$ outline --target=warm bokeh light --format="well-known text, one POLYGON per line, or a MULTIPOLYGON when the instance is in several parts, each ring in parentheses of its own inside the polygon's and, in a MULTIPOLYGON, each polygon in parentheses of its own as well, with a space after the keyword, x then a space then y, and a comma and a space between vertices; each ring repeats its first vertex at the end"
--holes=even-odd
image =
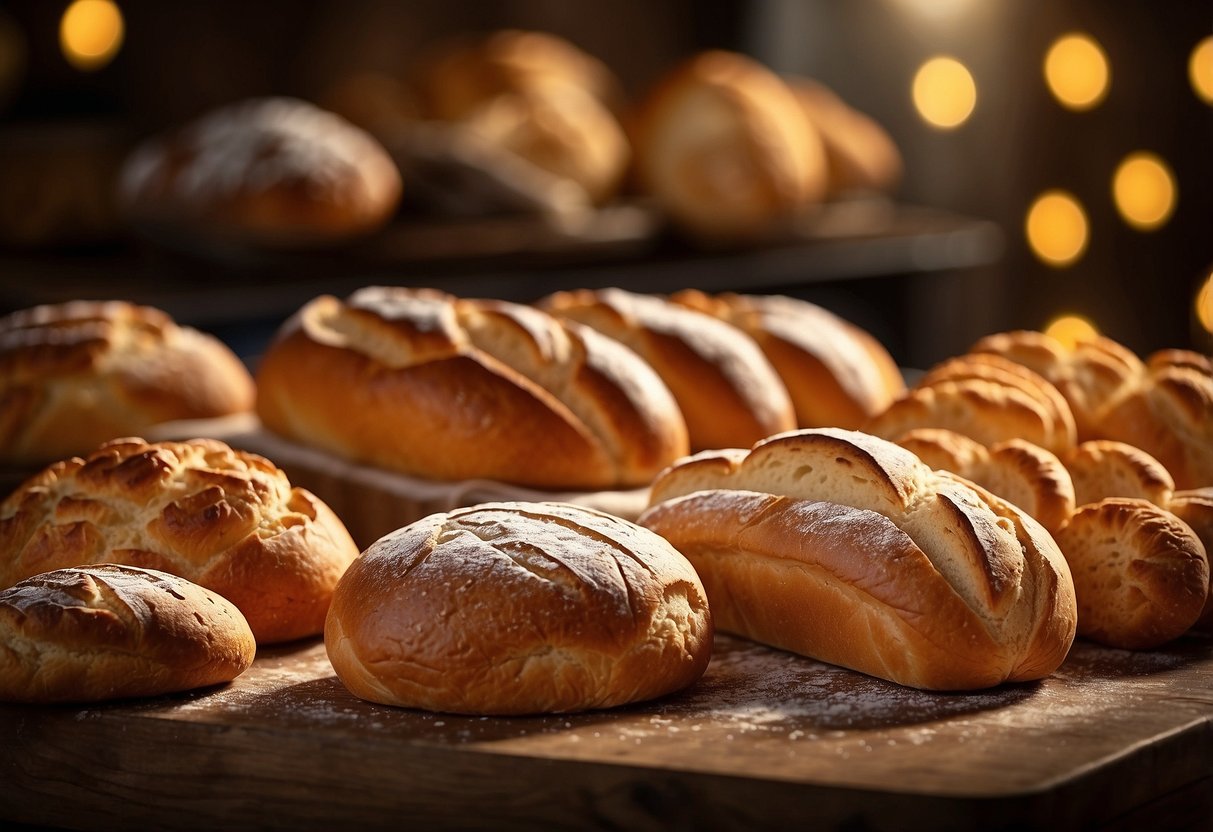
POLYGON ((973 77, 965 66, 954 58, 939 56, 929 60, 920 67, 913 80, 912 93, 914 103, 921 117, 930 125, 944 129, 956 128, 967 120, 975 108, 977 92, 973 77))
POLYGON ((1213 334, 1213 269, 1208 276, 1198 291, 1195 300, 1195 310, 1199 322, 1206 332, 1213 334))
POLYGON ((1197 96, 1207 103, 1213 104, 1213 34, 1202 39, 1192 51, 1189 62, 1189 75, 1192 86, 1197 96))
POLYGON ((1069 349, 1074 349, 1079 341, 1090 340, 1099 334, 1098 330, 1090 320, 1082 316, 1073 314, 1065 314, 1057 317, 1046 325, 1044 332, 1059 341, 1069 349))
POLYGON ((76 68, 87 71, 99 69, 109 63, 121 48, 124 34, 124 22, 120 9, 110 0, 75 0, 65 11, 60 23, 60 46, 65 58, 76 68))
POLYGON ((1044 74, 1049 89, 1062 105, 1072 110, 1085 110, 1093 108, 1105 98, 1109 89, 1110 71, 1106 56, 1099 44, 1087 34, 1071 33, 1056 40, 1047 52, 1044 63, 1044 74))
POLYGON ((1026 218, 1025 229, 1027 240, 1034 254, 1047 264, 1059 267, 1069 266, 1085 252, 1088 239, 1088 221, 1082 206, 1074 196, 1060 189, 1043 193, 1030 207, 1026 218))
POLYGON ((1113 197, 1118 210, 1127 223, 1140 230, 1151 230, 1160 227, 1170 218, 1176 204, 1176 187, 1174 177, 1166 163, 1156 155, 1145 152, 1138 152, 1126 157, 1117 168, 1113 180, 1113 197))

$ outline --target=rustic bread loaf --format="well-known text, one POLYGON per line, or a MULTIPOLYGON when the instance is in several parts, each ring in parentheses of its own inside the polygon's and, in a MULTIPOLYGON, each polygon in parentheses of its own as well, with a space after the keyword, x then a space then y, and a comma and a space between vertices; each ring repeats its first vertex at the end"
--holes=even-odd
POLYGON ((320 501, 302 489, 292 488, 285 475, 265 458, 230 448, 217 440, 149 443, 139 439, 121 439, 105 444, 84 458, 76 457, 46 467, 0 504, 0 588, 49 570, 107 562, 155 569, 178 575, 224 596, 239 608, 260 643, 284 641, 320 633, 334 586, 358 551, 339 519, 320 501))
POLYGON ((401 178, 391 158, 375 138, 340 117, 302 101, 283 97, 242 101, 211 112, 177 130, 144 142, 127 160, 120 179, 119 197, 125 211, 138 224, 201 238, 254 245, 299 246, 334 243, 364 235, 381 227, 393 214, 401 195, 401 178))
MULTIPOLYGON (((1167 509, 1193 530, 1205 548, 1207 556, 1213 557, 1213 487, 1193 490, 1179 491, 1173 494, 1167 505, 1167 509)), ((1211 562, 1211 577, 1210 592, 1201 614, 1193 628, 1206 632, 1213 631, 1213 562, 1211 562)))
POLYGON ((543 488, 585 490, 646 485, 663 467, 687 452, 686 425, 671 394, 654 371, 626 347, 587 328, 561 322, 540 310, 511 303, 460 299, 435 291, 369 287, 343 301, 325 295, 310 302, 284 326, 257 369, 257 411, 267 428, 300 443, 325 449, 348 459, 435 480, 490 479, 543 488))
POLYGON ((106 440, 142 432, 153 424, 171 420, 220 416, 252 409, 254 394, 252 378, 238 358, 218 339, 188 327, 179 326, 166 314, 154 308, 117 301, 80 301, 25 309, 0 318, 0 464, 40 466, 64 457, 88 452, 106 440))
POLYGON ((747 447, 763 437, 796 427, 795 412, 787 389, 754 340, 740 330, 720 320, 659 297, 612 289, 557 292, 541 300, 538 305, 559 317, 585 324, 634 350, 655 369, 672 393, 687 423, 691 448, 747 447))
POLYGON ((869 417, 881 412, 906 389, 901 371, 884 346, 868 332, 817 305, 791 297, 746 295, 724 293, 713 296, 690 288, 670 296, 674 302, 713 315, 743 330, 755 340, 786 386, 793 402, 799 427, 838 427, 853 429, 860 427, 869 417))
POLYGON ((113 564, 56 570, 29 578, 0 592, 0 701, 32 703, 83 702, 158 695, 228 682, 246 670, 253 661, 256 646, 252 632, 238 609, 224 598, 189 581, 160 571, 113 564))
POLYGON ((1064 463, 1073 480, 1077 505, 1095 503, 1109 497, 1119 497, 1141 499, 1168 509, 1175 487, 1174 480, 1162 464, 1142 450, 1126 443, 1109 440, 1089 440, 1078 445, 1064 456, 1064 463))
POLYGON ((745 240, 771 236, 787 228, 792 218, 821 201, 826 192, 828 169, 823 143, 785 82, 765 67, 741 54, 710 50, 692 57, 658 81, 637 110, 632 132, 637 171, 643 188, 652 195, 682 229, 705 241, 745 240))
POLYGON ((639 521, 663 536, 688 557, 704 581, 717 628, 914 687, 933 689, 971 689, 1046 676, 1061 664, 1074 637, 1076 612, 1070 571, 1051 536, 1029 516, 989 492, 928 467, 903 448, 869 435, 834 429, 813 429, 772 437, 748 451, 703 452, 665 471, 653 485, 652 504, 639 521))
POLYGON ((346 573, 337 589, 324 634, 329 657, 340 679, 355 695, 378 703, 469 714, 529 714, 605 708, 653 698, 684 688, 702 676, 711 655, 712 624, 703 587, 690 563, 664 540, 645 529, 607 514, 562 503, 489 503, 427 517, 378 541, 346 573))
POLYGON ((1110 646, 1128 649, 1147 649, 1168 642, 1190 629, 1201 615, 1209 595, 1209 565, 1204 546, 1191 528, 1172 514, 1142 499, 1112 498, 1080 507, 1055 536, 1071 567, 1078 606, 1078 634, 1110 646))

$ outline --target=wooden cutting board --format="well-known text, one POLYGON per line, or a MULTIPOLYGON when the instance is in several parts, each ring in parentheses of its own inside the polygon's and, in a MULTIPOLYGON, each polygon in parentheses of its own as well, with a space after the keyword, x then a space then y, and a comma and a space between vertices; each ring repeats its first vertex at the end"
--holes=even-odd
POLYGON ((1135 654, 1078 642, 1062 669, 1051 679, 966 695, 918 692, 727 636, 717 636, 715 657, 700 684, 668 699, 607 712, 532 718, 480 718, 433 714, 370 704, 352 697, 336 679, 319 640, 262 650, 253 668, 229 686, 150 700, 92 706, 0 707, 0 820, 81 828, 235 829, 274 826, 301 828, 508 828, 699 829, 732 828, 957 829, 1135 827, 1144 815, 1155 829, 1213 820, 1213 639, 1189 637, 1163 650, 1135 654))

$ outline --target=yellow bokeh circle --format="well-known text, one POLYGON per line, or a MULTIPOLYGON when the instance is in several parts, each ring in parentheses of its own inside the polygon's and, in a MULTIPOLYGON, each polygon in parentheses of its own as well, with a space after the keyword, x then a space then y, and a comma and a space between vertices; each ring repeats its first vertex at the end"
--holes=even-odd
POLYGON ((1061 190, 1052 190, 1044 193, 1037 198, 1028 210, 1025 223, 1025 233, 1030 248, 1037 257, 1047 264, 1058 267, 1069 266, 1080 258, 1087 246, 1089 231, 1087 216, 1081 205, 1073 195, 1061 190))
POLYGON ((61 49, 68 62, 78 69, 89 71, 98 69, 109 63, 121 48, 124 35, 124 19, 116 4, 110 0, 74 0, 65 11, 61 19, 59 32, 61 49))
POLYGON ((1126 157, 1117 168, 1113 177, 1112 189, 1114 201, 1118 211, 1127 223, 1141 230, 1153 230, 1165 224, 1173 212, 1176 204, 1177 192, 1174 176, 1167 164, 1158 156, 1147 152, 1137 152, 1126 157))
POLYGON ((1073 110, 1088 110, 1098 105, 1107 95, 1110 84, 1110 69, 1106 55, 1098 43, 1088 35, 1080 33, 1072 33, 1061 37, 1053 43, 1046 54, 1044 65, 1044 73, 1047 85, 1051 92, 1063 106, 1073 110))
POLYGON ((1088 318, 1074 314, 1065 314, 1057 317, 1047 324, 1044 330, 1046 334, 1056 339, 1069 349, 1074 349, 1079 341, 1093 340, 1100 332, 1088 318))
POLYGON ((928 124, 941 129, 953 129, 967 121, 975 108, 977 97, 976 85, 970 72, 961 62, 951 57, 937 56, 924 63, 915 74, 912 85, 912 95, 915 106, 920 115, 928 124))
POLYGON ((1196 294, 1195 305, 1195 311, 1200 324, 1206 332, 1213 334, 1213 269, 1208 276, 1196 294))
POLYGON ((1189 78, 1194 91, 1200 99, 1209 104, 1213 104, 1213 34, 1201 40, 1192 51, 1189 61, 1189 78))

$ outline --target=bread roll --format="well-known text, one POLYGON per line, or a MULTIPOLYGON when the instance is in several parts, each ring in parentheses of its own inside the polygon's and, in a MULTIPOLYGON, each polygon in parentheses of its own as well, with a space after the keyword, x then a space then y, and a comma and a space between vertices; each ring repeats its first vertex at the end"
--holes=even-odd
MULTIPOLYGON (((1189 527, 1197 535, 1205 549, 1207 557, 1213 550, 1213 487, 1175 492, 1166 508, 1189 527)), ((1213 580, 1211 580, 1210 592, 1199 618, 1193 628, 1208 632, 1213 631, 1213 580)))
POLYGON ((1142 499, 1111 498, 1081 507, 1055 537, 1069 563, 1073 575, 1078 607, 1078 634, 1110 646, 1128 649, 1148 649, 1168 642, 1190 629, 1200 616, 1209 594, 1209 565, 1204 547, 1193 531, 1176 516, 1142 499))
POLYGON ((238 358, 217 338, 178 324, 158 309, 121 302, 79 301, 31 308, 0 317, 0 463, 24 466, 41 465, 66 456, 85 453, 111 438, 139 433, 156 423, 179 419, 214 417, 250 410, 254 399, 253 380, 238 358))
POLYGON ((105 444, 84 458, 76 457, 49 466, 0 503, 0 588, 49 570, 107 562, 161 570, 183 577, 226 597, 241 610, 259 643, 287 641, 320 632, 336 581, 359 552, 345 528, 327 506, 302 489, 292 488, 285 475, 265 458, 233 449, 216 440, 148 443, 138 439, 121 439, 105 444))
POLYGON ((1167 470, 1155 459, 1140 449, 1124 443, 1110 440, 1090 440, 1079 445, 1064 457, 1064 462, 1073 480, 1077 504, 1082 505, 1098 502, 1109 497, 1135 498, 1145 500, 1163 508, 1168 508, 1175 488, 1173 479, 1167 470))
POLYGON ((638 110, 634 121, 633 142, 640 182, 682 229, 703 240, 748 240, 769 237, 787 227, 791 219, 822 200, 826 193, 828 170, 824 146, 785 82, 758 62, 733 52, 709 51, 696 55, 670 72, 656 84, 638 110))
POLYGON ((422 519, 377 541, 350 569, 337 589, 324 634, 328 655, 341 681, 358 697, 385 704, 470 714, 530 714, 606 708, 657 697, 687 687, 701 676, 709 661, 712 642, 711 618, 700 580, 685 558, 652 532, 606 514, 557 503, 488 503, 422 519))
POLYGON ((178 577, 155 570, 103 563, 97 566, 58 570, 34 576, 0 592, 0 701, 29 703, 82 702, 159 695, 232 681, 251 665, 257 645, 241 612, 225 598, 178 577))
POLYGON ((372 287, 355 292, 346 302, 327 296, 313 300, 288 322, 265 354, 257 373, 259 414, 266 427, 297 442, 331 451, 345 458, 435 480, 485 478, 541 488, 579 490, 644 486, 665 466, 687 452, 686 426, 674 400, 655 372, 627 348, 584 327, 564 324, 538 309, 502 302, 461 300, 440 292, 372 287))
POLYGON ((340 117, 302 101, 285 98, 250 99, 212 111, 180 129, 144 142, 126 162, 120 180, 120 202, 132 220, 154 229, 246 245, 295 247, 336 243, 367 234, 381 227, 393 213, 401 195, 401 181, 393 161, 377 140, 340 117))
POLYGON ((1076 611, 1069 568, 1050 535, 1030 517, 987 491, 931 469, 904 449, 870 435, 834 429, 814 429, 772 437, 748 451, 705 452, 665 471, 653 485, 652 505, 639 519, 685 554, 702 577, 718 628, 910 686, 931 689, 973 689, 1049 675, 1062 663, 1074 636, 1076 611))
POLYGON ((758 344, 791 394, 799 427, 840 427, 855 430, 869 418, 883 410, 906 389, 900 369, 884 347, 869 333, 815 304, 789 297, 725 294, 711 296, 692 288, 672 295, 671 300, 699 311, 709 313, 747 332, 758 344))
POLYGON ((686 421, 692 449, 748 446, 761 438, 796 427, 794 408, 786 387, 752 338, 729 324, 662 298, 613 289, 558 292, 540 301, 540 306, 560 317, 585 324, 634 350, 656 370, 673 394, 686 421))

